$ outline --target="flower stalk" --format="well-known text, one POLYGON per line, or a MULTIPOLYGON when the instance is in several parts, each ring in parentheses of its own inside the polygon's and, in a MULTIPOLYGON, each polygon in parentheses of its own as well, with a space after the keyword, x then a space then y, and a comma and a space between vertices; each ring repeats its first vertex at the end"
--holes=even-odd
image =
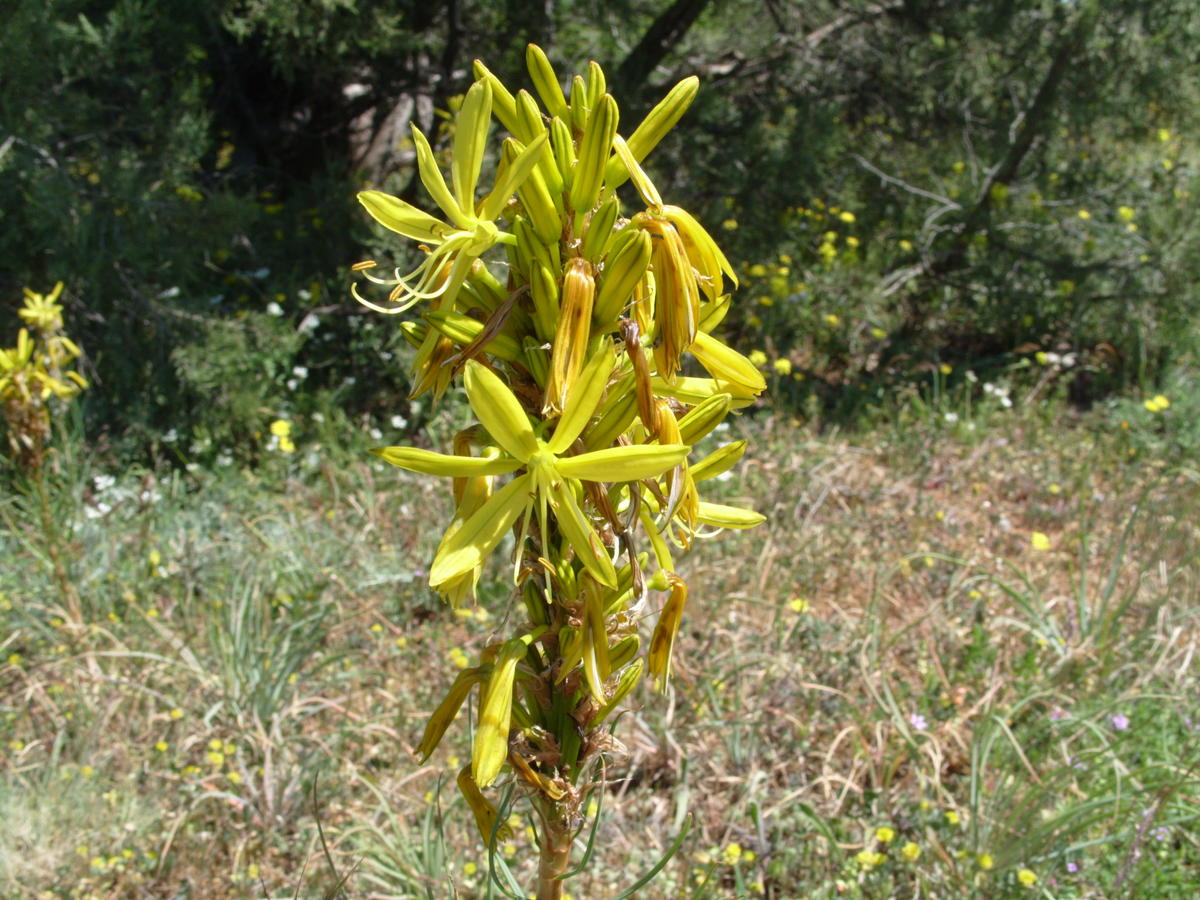
POLYGON ((497 835, 497 811, 484 792, 503 779, 531 802, 538 825, 538 900, 560 899, 596 761, 622 749, 604 723, 649 671, 664 692, 689 590, 674 560, 698 536, 760 524, 761 514, 704 500, 702 483, 736 466, 745 442, 696 450, 733 411, 752 403, 766 385, 755 366, 713 334, 728 309, 733 268, 699 221, 679 207, 665 203, 641 163, 687 110, 699 86, 695 77, 682 81, 625 137, 618 108, 596 63, 565 92, 544 52, 530 44, 526 55, 534 92, 512 92, 480 62, 454 122, 449 183, 426 137, 414 129, 419 175, 440 217, 376 190, 358 195, 367 213, 384 227, 421 243, 425 258, 412 272, 388 278, 373 275, 374 262, 353 267, 370 282, 390 290, 383 301, 353 295, 373 310, 396 315, 424 303, 420 316, 401 326, 415 348, 414 393, 441 392, 460 379, 475 420, 457 436, 450 454, 409 447, 379 447, 378 457, 408 471, 449 478, 455 509, 429 568, 430 585, 456 607, 472 601, 487 563, 507 535, 515 538, 511 574, 513 601, 526 616, 504 615, 518 631, 487 644, 476 665, 463 671, 429 721, 418 749, 427 758, 473 692, 479 709, 471 762, 457 779, 486 845, 497 835), (495 185, 481 192, 478 182, 493 118, 510 133, 499 150, 495 185), (634 208, 627 211, 617 189, 626 182, 634 208), (642 648, 644 620, 655 622, 648 648, 642 648))

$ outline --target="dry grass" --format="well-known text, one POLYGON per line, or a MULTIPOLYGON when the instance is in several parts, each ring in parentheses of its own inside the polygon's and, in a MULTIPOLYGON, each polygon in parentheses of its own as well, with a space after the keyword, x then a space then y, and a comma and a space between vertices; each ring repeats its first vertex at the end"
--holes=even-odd
MULTIPOLYGON (((1098 897, 1146 883, 1146 860, 1197 886, 1195 736, 1182 721, 1196 705, 1196 478, 1158 463, 1121 460, 1112 443, 1081 430, 1068 438, 1028 421, 964 445, 934 433, 884 436, 869 443, 820 438, 769 418, 746 424, 757 450, 721 491, 769 513, 771 527, 702 544, 689 562, 693 587, 671 696, 641 690, 615 731, 629 752, 609 760, 595 860, 570 886, 575 897, 612 897, 662 854, 690 812, 694 823, 680 853, 642 897, 1005 896, 1027 865, 1054 897, 1098 897), (910 840, 922 850, 918 862, 904 861, 898 848, 910 840), (885 853, 877 866, 855 860, 860 851, 885 853), (1088 878, 1068 876, 1066 862, 1087 864, 1088 878), (1047 534, 1050 550, 1033 549, 1032 532, 1047 534), (886 824, 897 837, 881 843, 874 830, 886 824)), ((478 651, 505 614, 503 584, 487 586, 485 611, 457 618, 430 599, 420 579, 448 504, 427 481, 358 464, 301 481, 231 477, 194 489, 181 481, 160 485, 161 500, 83 524, 71 543, 89 627, 65 626, 32 545, 4 539, 18 565, 3 576, 9 629, 0 676, 0 710, 7 718, 0 798, 0 888, 9 896, 204 897, 321 896, 335 884, 315 827, 314 789, 329 853, 350 897, 482 897, 487 863, 453 788, 437 793, 467 754, 462 720, 426 767, 409 756, 426 716, 456 673, 450 650, 478 651)), ((521 880, 532 865, 523 821, 501 853, 521 880)))

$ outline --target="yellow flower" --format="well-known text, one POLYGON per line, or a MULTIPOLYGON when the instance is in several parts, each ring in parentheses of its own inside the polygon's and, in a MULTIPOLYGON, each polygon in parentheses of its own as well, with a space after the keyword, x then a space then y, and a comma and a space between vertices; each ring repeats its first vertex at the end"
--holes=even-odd
POLYGON ((749 267, 746 273, 752 277, 762 277, 767 274, 767 270, 764 264, 756 264, 749 267))
POLYGON ((977 862, 981 869, 988 871, 994 867, 994 860, 991 854, 986 852, 978 855, 977 862))
POLYGON ((1050 483, 1048 486, 1048 490, 1050 494, 1056 495, 1061 492, 1061 488, 1059 484, 1055 483, 1050 483))
POLYGON ((846 239, 846 243, 849 248, 853 249, 858 247, 860 242, 858 238, 854 236, 848 236, 846 239))
POLYGON ((1165 128, 1159 128, 1157 131, 1157 136, 1159 141, 1165 143, 1171 139, 1171 132, 1165 128))
POLYGON ((944 375, 948 375, 952 373, 953 367, 949 364, 944 362, 939 365, 939 369, 940 373, 944 375))
POLYGON ((1081 220, 1089 220, 1091 217, 1091 213, 1086 209, 1080 209, 1077 214, 1081 220))
POLYGON ((912 242, 906 239, 902 239, 897 243, 900 249, 905 252, 911 252, 914 246, 912 242))
POLYGON ((1041 532, 1034 531, 1031 535, 1031 544, 1034 549, 1038 551, 1045 551, 1050 549, 1051 543, 1047 535, 1041 532))
POLYGON ((806 599, 799 597, 794 597, 789 602, 789 606, 794 612, 801 613, 807 612, 810 608, 810 604, 806 599))
POLYGON ((721 226, 726 230, 732 231, 738 229, 738 223, 735 219, 731 218, 723 221, 721 226))
POLYGON ((901 854, 905 860, 911 863, 918 860, 922 852, 920 847, 916 843, 909 841, 901 849, 901 854))
POLYGON ((762 350, 754 349, 748 355, 749 360, 755 367, 760 367, 766 364, 768 359, 766 354, 762 350))
POLYGON ((289 454, 295 451, 295 445, 290 437, 285 436, 279 438, 279 447, 280 451, 286 454, 289 454))
POLYGON ((286 438, 290 436, 292 427, 290 421, 283 419, 277 419, 271 423, 269 429, 271 434, 281 439, 286 438))
POLYGON ((887 332, 883 329, 878 327, 872 327, 870 331, 872 337, 878 340, 882 340, 887 336, 887 332))
POLYGON ((883 864, 887 858, 885 854, 874 851, 864 850, 855 855, 855 859, 860 865, 864 871, 868 871, 883 864))
POLYGON ((855 215, 852 212, 844 211, 839 214, 838 218, 843 222, 850 224, 856 221, 855 215))
POLYGON ((882 843, 889 843, 895 838, 895 830, 888 826, 881 826, 875 830, 875 838, 882 843))
POLYGON ((947 810, 944 815, 947 823, 951 825, 958 825, 960 822, 960 818, 956 811, 952 810, 947 810))
POLYGON ((1027 868, 1023 868, 1018 871, 1017 876, 1019 882, 1026 887, 1031 887, 1038 881, 1038 876, 1031 870, 1027 868))
POLYGON ((733 842, 726 846, 722 853, 722 857, 725 863, 729 865, 736 864, 742 856, 743 851, 740 844, 733 842))
POLYGON ((1151 412, 1160 412, 1170 407, 1170 400, 1165 396, 1160 394, 1144 401, 1144 407, 1151 412))
POLYGON ((167 751, 169 747, 168 742, 160 740, 154 745, 154 749, 158 752, 163 753, 167 751))
POLYGON ((169 713, 169 717, 173 720, 177 720, 183 717, 183 711, 179 708, 173 708, 169 713))
POLYGON ((840 318, 836 314, 828 313, 824 317, 824 321, 829 325, 835 327, 840 324, 840 318))
POLYGON ((1118 207, 1118 217, 1125 222, 1131 222, 1135 216, 1135 210, 1131 207, 1122 205, 1118 207))
POLYGON ((777 358, 772 364, 775 372, 780 375, 785 376, 791 373, 792 369, 792 364, 789 358, 777 358))

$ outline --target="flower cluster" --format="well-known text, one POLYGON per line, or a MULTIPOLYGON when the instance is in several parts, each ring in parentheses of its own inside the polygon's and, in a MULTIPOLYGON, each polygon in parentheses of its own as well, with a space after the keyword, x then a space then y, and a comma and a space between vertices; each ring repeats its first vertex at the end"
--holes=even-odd
POLYGON ((25 326, 19 330, 16 347, 0 350, 0 403, 7 426, 8 439, 14 458, 24 470, 33 471, 41 467, 51 428, 51 403, 55 400, 68 401, 88 386, 86 380, 71 367, 81 354, 79 347, 63 332, 62 305, 58 303, 64 284, 60 281, 49 294, 44 295, 25 288, 25 305, 17 312, 25 326))
POLYGON ((355 295, 368 308, 395 315, 421 304, 419 318, 400 325, 415 349, 414 394, 441 394, 460 376, 476 421, 457 434, 449 455, 408 446, 376 449, 381 459, 407 470, 451 478, 456 509, 429 569, 429 583, 456 607, 473 597, 485 563, 509 533, 515 535, 513 585, 529 619, 513 638, 488 645, 476 664, 463 666, 449 694, 430 719, 418 751, 428 757, 474 687, 479 689, 480 709, 471 762, 457 780, 488 840, 496 813, 479 792, 508 770, 533 798, 552 837, 551 815, 575 816, 581 799, 575 779, 612 740, 599 727, 647 669, 665 689, 688 590, 674 559, 697 538, 722 528, 747 528, 764 521, 760 514, 702 499, 702 485, 738 463, 746 442, 732 442, 694 460, 693 449, 735 409, 750 404, 766 385, 753 363, 713 335, 730 307, 725 280, 736 284, 733 269, 704 227, 684 209, 666 202, 640 164, 684 113, 698 90, 695 77, 680 82, 631 132, 621 133, 618 108, 596 63, 564 91, 543 52, 531 44, 527 59, 537 97, 523 90, 513 94, 480 63, 456 116, 448 181, 423 133, 413 130, 420 179, 442 214, 438 217, 380 191, 364 191, 358 198, 378 224, 420 243, 425 257, 412 271, 385 278, 372 275, 373 261, 354 267, 371 282, 391 288, 386 302, 355 295), (494 186, 481 192, 478 181, 493 118, 506 129, 494 186), (637 629, 654 589, 667 594, 644 661, 637 629), (626 216, 616 190, 627 182, 642 207, 626 216))

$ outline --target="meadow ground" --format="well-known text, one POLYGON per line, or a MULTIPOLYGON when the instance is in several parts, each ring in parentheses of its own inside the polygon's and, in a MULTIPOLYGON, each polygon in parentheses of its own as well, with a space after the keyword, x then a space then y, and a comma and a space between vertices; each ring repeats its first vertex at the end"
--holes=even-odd
MULTIPOLYGON (((668 697, 641 686, 614 731, 627 751, 608 760, 591 863, 568 887, 574 898, 611 898, 654 863, 690 821, 678 853, 639 898, 1190 897, 1200 893, 1199 471, 1153 442, 1154 410, 1125 429, 1113 417, 1076 422, 1018 409, 975 419, 916 411, 847 438, 765 414, 736 420, 753 450, 720 490, 767 513, 769 526, 703 541, 687 562, 692 589, 668 697)), ((108 473, 76 454, 52 481, 50 535, 32 493, 0 499, 0 823, 0 897, 155 898, 326 897, 375 897, 485 897, 489 862, 452 780, 468 748, 465 713, 427 765, 411 758, 426 716, 506 613, 502 566, 495 566, 479 607, 453 614, 432 597, 421 579, 450 506, 440 483, 386 468, 355 451, 303 447, 256 470, 108 473)), ((534 866, 529 821, 519 801, 497 855, 525 885, 534 866)))

